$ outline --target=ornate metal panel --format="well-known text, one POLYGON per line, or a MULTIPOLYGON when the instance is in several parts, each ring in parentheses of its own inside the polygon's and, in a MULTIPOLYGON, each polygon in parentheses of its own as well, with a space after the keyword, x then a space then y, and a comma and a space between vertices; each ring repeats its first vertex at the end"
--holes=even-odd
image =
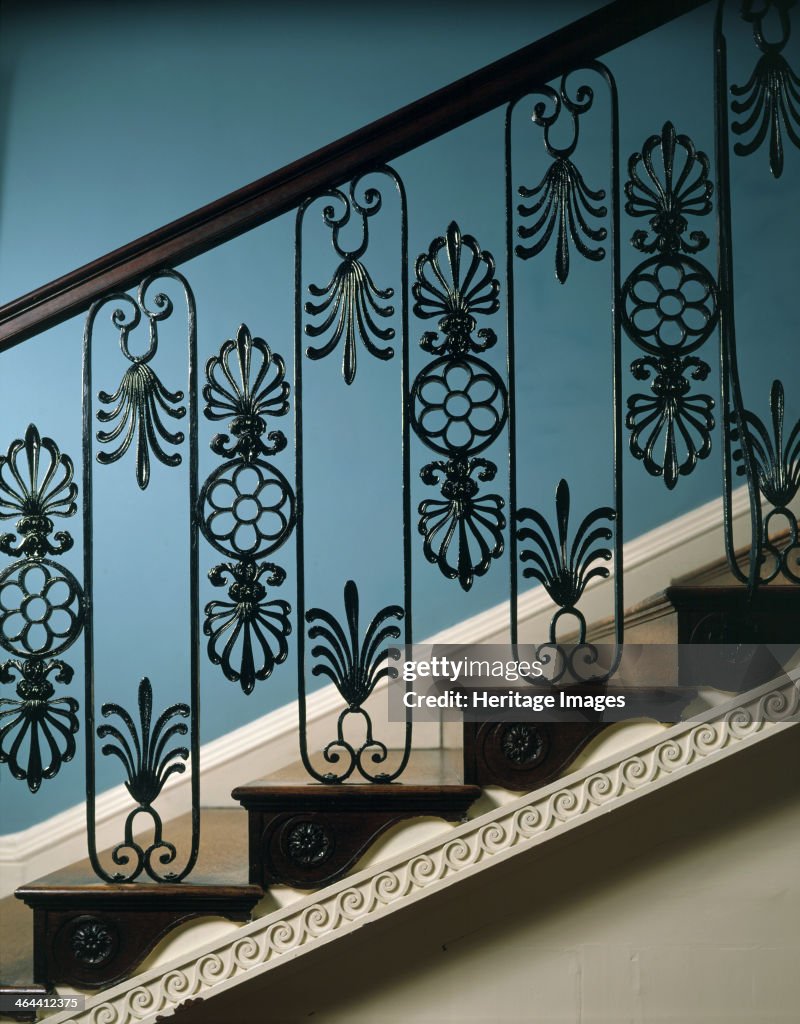
MULTIPOLYGON (((353 180, 349 185, 309 197, 297 210, 295 244, 295 393, 297 620, 309 629, 297 628, 301 757, 308 773, 318 781, 340 783, 354 775, 370 783, 391 782, 402 774, 411 752, 411 720, 406 720, 403 749, 393 765, 386 744, 375 735, 367 703, 376 685, 396 671, 385 664, 386 642, 402 638, 407 645, 412 640, 409 429, 410 421, 407 285, 407 204, 403 182, 390 167, 380 167, 353 180), (402 333, 399 372, 401 388, 402 557, 403 605, 389 605, 375 612, 361 637, 359 590, 352 578, 344 584, 344 617, 321 607, 306 608, 305 534, 303 512, 304 437, 303 432, 303 335, 324 340, 320 345, 307 346, 304 356, 315 363, 342 348, 342 375, 347 386, 355 383, 359 350, 380 361, 393 360, 396 329, 385 322, 396 313, 389 301, 395 294, 395 287, 376 284, 377 274, 367 268, 370 222, 383 208, 384 196, 378 185, 366 182, 369 177, 378 182, 385 178, 399 200, 399 315, 402 333), (313 663, 309 675, 334 683, 345 705, 337 721, 337 734, 323 749, 324 765, 335 766, 329 771, 316 767, 309 756, 306 731, 307 639, 313 663), (333 201, 322 209, 323 224, 329 229, 337 265, 327 286, 308 284, 308 292, 319 302, 304 301, 304 227, 309 207, 321 199, 333 201), (360 244, 346 249, 341 232, 352 219, 361 223, 360 244)), ((346 392, 342 400, 354 401, 346 392)))
POLYGON ((75 754, 79 702, 71 696, 56 696, 55 684, 68 685, 73 677, 73 667, 56 657, 73 645, 84 627, 85 601, 81 585, 68 569, 55 560, 74 546, 70 532, 54 530, 53 518, 72 517, 76 512, 77 485, 73 482, 73 464, 50 437, 41 437, 34 423, 29 425, 23 439, 15 439, 0 460, 0 519, 16 519, 15 533, 0 534, 0 552, 17 559, 0 572, 0 646, 13 657, 0 663, 0 683, 16 685, 16 698, 0 698, 0 764, 7 764, 13 777, 25 781, 32 794, 38 791, 44 779, 52 779, 75 754))
POLYGON ((710 455, 714 400, 707 394, 693 394, 690 380, 705 381, 711 366, 693 355, 709 338, 716 326, 719 312, 716 283, 709 271, 692 255, 708 247, 708 236, 701 230, 689 230, 689 217, 710 214, 713 186, 708 177, 709 157, 697 150, 689 137, 678 133, 671 122, 666 122, 659 134, 648 137, 641 151, 629 158, 626 211, 633 217, 649 217, 650 232, 638 228, 630 240, 639 253, 652 254, 632 271, 622 286, 622 325, 627 335, 646 355, 631 362, 631 373, 636 380, 650 382, 650 393, 638 393, 629 397, 626 425, 630 432, 630 450, 652 476, 662 477, 668 489, 674 489, 680 477, 691 473, 698 461, 710 455))
POLYGON ((283 417, 289 412, 289 386, 285 379, 285 362, 259 337, 253 338, 246 325, 241 325, 235 339, 224 342, 219 354, 207 362, 204 392, 206 418, 215 420, 229 419, 229 434, 215 435, 210 447, 227 461, 210 475, 200 491, 199 526, 205 538, 218 552, 235 560, 215 565, 208 575, 214 587, 228 587, 227 600, 215 600, 206 604, 204 628, 209 659, 249 695, 258 680, 265 680, 287 657, 291 606, 283 599, 267 600, 267 587, 280 587, 286 578, 285 570, 274 562, 262 560, 286 543, 295 525, 295 495, 285 476, 267 459, 286 448, 286 437, 280 430, 267 430, 266 416, 283 417))
MULTIPOLYGON (((537 92, 544 98, 534 104, 530 121, 542 130, 542 142, 550 164, 537 187, 516 186, 516 195, 536 200, 533 206, 515 205, 515 188, 513 116, 520 100, 508 106, 505 131, 507 225, 510 424, 509 457, 511 474, 510 493, 515 525, 511 539, 511 637, 516 643, 519 576, 542 583, 557 608, 550 621, 549 644, 542 645, 540 657, 551 658, 546 648, 556 644, 559 624, 563 620, 577 629, 577 643, 586 644, 586 621, 578 606, 587 582, 596 577, 608 578, 611 570, 603 563, 615 560, 614 603, 617 642, 622 641, 622 508, 621 415, 618 405, 621 383, 620 331, 617 303, 612 303, 610 331, 612 360, 609 387, 612 409, 613 466, 610 490, 615 504, 589 510, 570 535, 570 485, 563 477, 556 487, 555 532, 549 515, 536 508, 518 506, 518 491, 528 483, 520 480, 517 464, 517 429, 514 402, 516 391, 516 350, 515 295, 519 286, 519 272, 513 256, 526 260, 542 253, 554 235, 556 279, 566 285, 570 267, 570 248, 593 263, 606 258, 606 247, 597 243, 611 241, 610 284, 612 295, 619 294, 619 231, 618 106, 615 80, 606 66, 596 62, 562 76, 557 88, 546 86, 537 92), (608 93, 610 128, 609 196, 604 188, 590 187, 576 164, 581 122, 594 107, 595 93, 591 81, 598 78, 608 93), (566 121, 568 144, 558 147, 552 141, 553 131, 562 130, 566 121), (514 243, 515 236, 535 239, 530 247, 514 243), (525 222, 530 216, 539 217, 532 225, 525 222)), ((581 650, 582 658, 592 660, 592 650, 581 650)))
POLYGON ((438 327, 444 338, 434 331, 424 332, 419 346, 435 358, 417 375, 411 388, 410 421, 414 431, 427 448, 446 457, 426 464, 420 472, 423 483, 440 487, 441 499, 429 499, 419 503, 419 533, 424 537, 423 554, 447 579, 456 579, 466 592, 472 587, 475 577, 483 576, 504 550, 504 500, 499 494, 481 494, 480 483, 494 480, 497 470, 496 463, 478 456, 501 436, 508 416, 508 394, 504 381, 489 363, 475 355, 497 344, 493 328, 477 328, 476 315, 491 315, 499 311, 499 283, 495 277, 495 261, 471 235, 463 235, 457 223, 450 223, 446 235, 433 240, 427 253, 417 257, 413 289, 415 314, 421 318, 439 317, 438 327))
POLYGON ((92 305, 85 322, 83 358, 83 418, 84 440, 83 481, 84 575, 87 611, 85 627, 85 706, 87 822, 89 853, 95 872, 108 882, 130 882, 144 873, 157 882, 178 882, 192 872, 199 850, 199 591, 198 568, 197 372, 195 299, 186 279, 174 270, 165 270, 147 276, 139 285, 136 301, 123 292, 107 296, 92 305), (101 448, 94 458, 102 466, 121 458, 136 438, 136 482, 142 491, 151 483, 151 455, 169 467, 181 463, 182 454, 165 452, 160 441, 181 445, 185 439, 182 433, 171 434, 164 427, 159 412, 181 419, 186 413, 185 407, 173 408, 173 403, 183 399, 184 392, 167 392, 150 366, 158 350, 158 325, 174 313, 173 301, 163 292, 157 291, 150 306, 148 296, 158 280, 176 281, 185 298, 187 341, 188 450, 189 570, 189 703, 180 702, 165 708, 153 722, 154 688, 146 677, 138 685, 138 723, 122 703, 103 703, 100 714, 109 721, 95 728, 95 674, 93 624, 94 588, 93 390, 92 383, 96 325, 101 311, 112 303, 111 323, 119 332, 120 349, 131 364, 113 397, 102 391, 97 395, 101 403, 119 402, 113 410, 96 414, 100 422, 116 422, 111 431, 97 431, 96 439, 102 447, 124 437, 112 454, 101 448), (103 866, 97 851, 95 820, 96 768, 95 733, 102 742, 101 755, 116 760, 123 769, 126 787, 135 805, 127 815, 123 838, 113 849, 110 857, 116 870, 103 866), (186 771, 187 762, 191 767, 192 840, 183 865, 177 868, 178 850, 165 836, 156 803, 169 776, 186 771), (128 347, 131 333, 140 324, 143 311, 148 323, 149 346, 142 356, 132 356, 128 347), (134 834, 143 817, 152 830, 149 842, 134 834), (177 738, 187 736, 186 746, 177 738))
MULTIPOLYGON (((733 255, 728 107, 728 59, 724 28, 725 2, 719 0, 714 33, 715 65, 715 127, 718 203, 721 376, 721 401, 724 417, 723 490, 726 548, 731 573, 752 588, 781 576, 792 583, 800 583, 800 531, 796 512, 791 508, 800 487, 800 422, 785 424, 785 387, 779 378, 772 382, 769 399, 771 431, 763 420, 745 405, 738 365, 733 255), (750 495, 751 543, 749 570, 743 574, 736 559, 731 520, 732 490, 735 476, 745 477, 750 495)), ((748 155, 759 149, 769 131, 769 166, 774 179, 780 178, 784 167, 782 127, 790 141, 800 147, 797 130, 800 96, 798 80, 782 54, 790 37, 790 2, 775 0, 758 5, 745 0, 740 15, 752 27, 754 41, 762 54, 750 79, 744 86, 730 86, 732 112, 745 118, 729 125, 734 135, 751 135, 746 141, 733 145, 734 153, 748 155), (777 28, 778 35, 772 42, 767 36, 777 28)))

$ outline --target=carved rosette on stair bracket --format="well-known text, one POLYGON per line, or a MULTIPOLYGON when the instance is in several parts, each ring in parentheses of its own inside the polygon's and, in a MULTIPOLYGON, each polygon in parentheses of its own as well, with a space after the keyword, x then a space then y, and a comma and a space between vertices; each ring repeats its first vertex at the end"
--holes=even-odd
POLYGON ((499 284, 495 278, 495 263, 491 254, 482 250, 473 235, 463 235, 458 225, 452 221, 445 236, 434 239, 427 253, 417 257, 413 289, 415 314, 421 318, 439 317, 439 332, 424 332, 419 346, 435 358, 416 376, 411 389, 410 425, 425 446, 445 457, 423 466, 420 476, 426 485, 439 485, 442 499, 428 499, 419 504, 419 533, 424 537, 423 554, 447 579, 457 579, 465 592, 471 589, 475 578, 486 574, 492 562, 503 553, 504 499, 496 494, 480 494, 480 484, 495 479, 497 464, 479 455, 501 436, 508 415, 507 386, 494 368, 476 355, 496 345, 497 337, 491 328, 477 329, 476 315, 490 315, 499 311, 499 284))
POLYGON ((16 684, 16 698, 0 698, 0 764, 7 764, 14 778, 25 781, 32 794, 38 791, 43 780, 55 777, 63 763, 71 761, 76 751, 75 735, 79 729, 77 699, 56 695, 54 683, 68 685, 73 678, 73 667, 56 657, 69 648, 83 631, 84 599, 82 588, 71 572, 48 555, 59 557, 73 547, 73 538, 67 531, 54 532, 53 517, 72 517, 76 511, 77 487, 73 481, 73 464, 50 437, 43 437, 32 423, 22 439, 14 440, 0 460, 0 519, 16 519, 16 533, 0 534, 0 552, 17 559, 0 573, 0 646, 14 657, 0 663, 0 684, 16 684))
POLYGON ((263 560, 286 542, 295 526, 295 497, 288 480, 268 459, 284 449, 288 441, 281 430, 267 431, 266 416, 285 416, 289 410, 289 385, 285 380, 285 364, 281 356, 273 353, 263 338, 253 337, 245 324, 240 326, 235 340, 225 341, 218 355, 208 360, 203 394, 207 419, 229 421, 229 434, 217 434, 211 442, 211 450, 227 460, 208 477, 199 495, 199 527, 211 546, 233 560, 213 566, 208 577, 215 587, 228 587, 228 600, 213 600, 206 605, 204 628, 209 659, 249 695, 258 680, 266 680, 287 657, 291 605, 283 599, 267 600, 269 588, 279 587, 285 581, 286 571, 274 562, 263 560))
POLYGON ((714 400, 708 394, 692 394, 691 381, 706 381, 711 366, 694 354, 713 333, 719 314, 717 287, 712 275, 693 255, 708 247, 709 237, 701 230, 689 231, 688 216, 707 216, 711 211, 713 186, 708 177, 709 160, 686 135, 678 134, 670 121, 665 123, 660 134, 649 136, 640 153, 634 153, 628 161, 629 180, 625 183, 626 211, 632 217, 649 217, 651 236, 644 229, 633 232, 631 243, 640 253, 651 254, 632 271, 621 288, 622 325, 629 338, 646 355, 631 362, 631 372, 636 381, 650 381, 650 393, 629 396, 626 425, 630 432, 630 450, 652 476, 662 477, 667 488, 674 489, 680 476, 691 474, 698 461, 710 455, 714 400))

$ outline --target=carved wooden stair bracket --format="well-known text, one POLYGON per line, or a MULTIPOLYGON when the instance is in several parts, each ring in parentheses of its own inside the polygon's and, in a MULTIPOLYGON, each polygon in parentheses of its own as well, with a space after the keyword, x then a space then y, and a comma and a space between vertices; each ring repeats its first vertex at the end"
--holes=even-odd
POLYGON ((437 817, 454 823, 465 820, 469 806, 481 795, 479 786, 463 783, 455 770, 454 752, 417 752, 401 780, 393 783, 311 783, 299 764, 260 781, 234 789, 232 795, 248 811, 249 833, 249 880, 264 887, 281 884, 303 889, 316 889, 336 881, 350 871, 381 835, 398 822, 423 817, 437 817), (420 778, 428 780, 423 784, 415 781, 420 778))
POLYGON ((480 787, 492 785, 520 792, 536 789, 552 781, 564 772, 589 742, 611 724, 600 722, 559 723, 547 722, 464 722, 464 778, 480 787))
POLYGON ((725 680, 724 690, 743 692, 776 678, 782 673, 782 666, 767 648, 778 646, 794 649, 800 645, 800 587, 774 584, 759 587, 752 597, 744 586, 673 586, 666 591, 666 596, 676 610, 678 622, 678 640, 681 652, 678 675, 681 687, 707 683, 709 678, 725 680), (706 664, 702 657, 690 656, 682 645, 708 645, 708 657, 716 658, 705 673, 706 664))
MULTIPOLYGON (((564 775, 591 740, 619 721, 635 718, 652 718, 654 706, 658 708, 663 720, 673 723, 681 720, 686 707, 694 698, 696 690, 689 687, 643 685, 639 686, 608 686, 601 688, 609 694, 624 695, 626 700, 626 714, 607 716, 588 713, 586 721, 465 722, 463 726, 464 760, 464 780, 479 786, 497 786, 519 792, 528 792, 539 788, 564 775)), ((580 693, 582 685, 567 688, 580 693)))
POLYGON ((176 927, 192 919, 213 916, 244 922, 250 920, 253 908, 264 894, 257 885, 153 884, 149 883, 64 885, 35 883, 18 889, 15 895, 34 911, 34 981, 40 985, 67 984, 79 989, 105 988, 127 978, 164 937, 176 927))

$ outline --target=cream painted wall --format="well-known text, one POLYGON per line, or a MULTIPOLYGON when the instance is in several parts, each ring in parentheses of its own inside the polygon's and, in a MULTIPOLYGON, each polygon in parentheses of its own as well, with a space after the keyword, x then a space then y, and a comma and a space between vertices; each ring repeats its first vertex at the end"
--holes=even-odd
POLYGON ((181 1012, 182 1024, 267 1020, 274 1024, 396 1024, 446 1024, 452 1022, 522 1024, 785 1024, 797 1021, 800 1000, 800 801, 797 797, 800 757, 797 728, 786 732, 554 842, 482 874, 236 990, 181 1012))

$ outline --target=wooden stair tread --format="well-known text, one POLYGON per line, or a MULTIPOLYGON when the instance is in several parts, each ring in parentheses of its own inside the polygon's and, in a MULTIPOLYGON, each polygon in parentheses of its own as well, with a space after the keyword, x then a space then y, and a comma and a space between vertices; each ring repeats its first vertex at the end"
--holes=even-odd
MULTIPOLYGON (((422 796, 446 789, 456 790, 464 788, 462 755, 460 750, 437 750, 414 751, 401 777, 392 783, 370 783, 355 774, 343 783, 321 783, 311 777, 300 760, 295 762, 260 779, 234 789, 231 796, 238 800, 245 796, 271 793, 287 799, 293 795, 319 797, 322 793, 342 803, 369 801, 379 794, 390 794, 399 801, 413 798, 414 792, 422 796)), ((402 750, 389 750, 386 764, 391 767, 400 763, 402 750)), ((319 754, 312 756, 312 763, 321 771, 325 763, 319 754)), ((375 766, 377 772, 381 766, 375 766)))

